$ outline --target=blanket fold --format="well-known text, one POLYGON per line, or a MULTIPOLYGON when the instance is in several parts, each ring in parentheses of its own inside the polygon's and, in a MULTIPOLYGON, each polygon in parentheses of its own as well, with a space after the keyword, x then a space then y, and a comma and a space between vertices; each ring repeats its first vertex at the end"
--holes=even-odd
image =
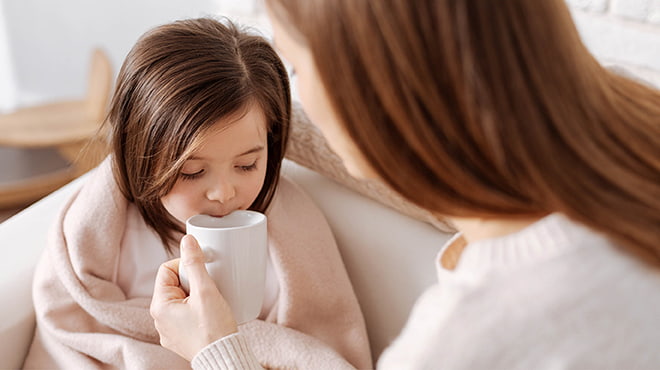
MULTIPOLYGON (((35 336, 24 366, 28 368, 127 368, 136 369, 191 368, 189 363, 159 345, 159 337, 149 313, 150 297, 128 298, 114 279, 130 203, 123 197, 113 177, 109 157, 87 177, 87 181, 65 204, 50 232, 48 245, 34 275, 33 296, 37 320, 35 336)), ((286 178, 282 178, 278 190, 268 211, 269 251, 280 285, 277 303, 264 317, 241 326, 239 330, 245 335, 260 363, 267 368, 364 368, 372 367, 363 317, 332 234, 323 215, 306 194, 286 178)), ((160 265, 163 261, 143 261, 152 264, 160 265)))

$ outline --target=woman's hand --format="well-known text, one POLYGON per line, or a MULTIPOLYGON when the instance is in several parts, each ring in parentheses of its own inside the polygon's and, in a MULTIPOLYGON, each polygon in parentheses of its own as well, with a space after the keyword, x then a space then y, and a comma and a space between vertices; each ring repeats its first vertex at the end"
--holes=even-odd
POLYGON ((179 259, 171 260, 161 265, 157 274, 150 310, 151 315, 154 319, 155 326, 160 335, 160 342, 162 346, 174 352, 189 361, 202 349, 209 344, 230 334, 237 332, 237 326, 229 306, 220 293, 206 270, 204 263, 205 257, 194 237, 187 235, 182 238, 181 245, 181 260, 187 274, 190 286, 190 294, 187 298, 179 283, 178 269, 179 259))

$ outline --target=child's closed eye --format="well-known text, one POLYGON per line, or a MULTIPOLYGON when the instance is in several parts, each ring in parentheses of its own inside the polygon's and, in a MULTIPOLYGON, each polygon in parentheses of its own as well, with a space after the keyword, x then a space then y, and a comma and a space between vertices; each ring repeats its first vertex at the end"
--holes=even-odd
POLYGON ((204 172, 204 170, 203 169, 193 173, 182 173, 180 174, 182 179, 185 180, 192 180, 197 178, 201 176, 204 172))
POLYGON ((238 169, 245 172, 253 171, 257 169, 257 161, 255 161, 255 162, 249 165, 239 166, 237 166, 238 169))

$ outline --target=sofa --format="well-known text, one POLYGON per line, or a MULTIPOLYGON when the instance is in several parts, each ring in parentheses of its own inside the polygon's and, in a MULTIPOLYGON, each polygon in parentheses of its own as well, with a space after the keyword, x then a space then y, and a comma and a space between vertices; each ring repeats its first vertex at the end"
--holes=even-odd
MULTIPOLYGON (((451 237, 451 233, 443 231, 418 218, 413 218, 334 181, 293 161, 285 160, 282 173, 301 186, 312 198, 326 215, 333 232, 365 317, 373 357, 375 361, 383 350, 398 334, 404 325, 416 299, 435 279, 434 259, 442 245, 451 237)), ((70 193, 84 183, 85 174, 11 218, 0 224, 0 240, 3 246, 4 258, 0 259, 0 286, 4 296, 0 308, 0 369, 20 369, 32 338, 35 322, 31 293, 32 276, 37 262, 46 242, 49 228, 61 206, 70 193)))

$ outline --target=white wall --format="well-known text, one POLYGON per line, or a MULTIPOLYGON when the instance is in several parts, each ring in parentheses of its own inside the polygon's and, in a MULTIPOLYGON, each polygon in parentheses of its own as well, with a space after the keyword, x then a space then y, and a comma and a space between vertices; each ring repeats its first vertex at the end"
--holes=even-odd
POLYGON ((226 14, 253 24, 258 0, 43 0, 0 0, 0 80, 3 87, 6 82, 5 75, 11 75, 16 88, 0 88, 0 109, 14 103, 20 106, 51 100, 83 96, 86 85, 88 59, 92 48, 97 46, 107 50, 112 60, 114 69, 117 73, 125 56, 139 36, 151 27, 182 18, 226 14), (3 43, 3 33, 8 37, 3 43))
POLYGON ((573 15, 585 43, 599 60, 605 64, 611 63, 624 65, 637 74, 653 82, 656 86, 660 86, 660 0, 567 0, 572 9, 573 15))
MULTIPOLYGON (((43 101, 82 96, 84 92, 89 53, 92 47, 101 46, 110 54, 116 72, 134 41, 150 27, 180 18, 223 14, 260 27, 269 32, 261 0, 22 0, 0 0, 0 109, 15 105, 27 105, 43 101), (3 42, 3 34, 8 39, 3 42)), ((660 0, 567 0, 586 44, 602 62, 623 64, 660 86, 660 0)))
POLYGON ((9 38, 7 34, 3 8, 3 2, 0 2, 0 112, 9 109, 15 105, 16 93, 16 88, 14 80, 14 72, 13 65, 9 48, 9 38))

